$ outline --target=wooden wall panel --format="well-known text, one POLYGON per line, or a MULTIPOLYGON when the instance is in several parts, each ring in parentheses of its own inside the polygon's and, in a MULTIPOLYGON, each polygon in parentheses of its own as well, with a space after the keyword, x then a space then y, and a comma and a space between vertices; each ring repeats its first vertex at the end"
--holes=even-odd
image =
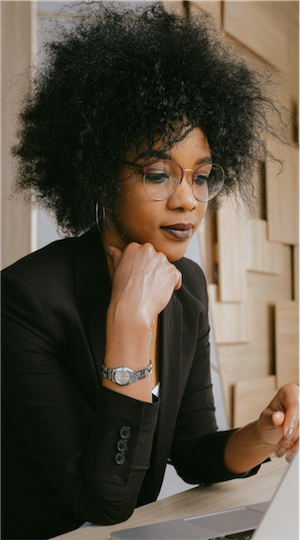
POLYGON ((182 1, 174 0, 163 0, 163 4, 166 11, 175 13, 179 15, 184 17, 185 15, 184 4, 182 1))
POLYGON ((237 382, 234 386, 233 393, 233 428, 241 427, 257 419, 262 411, 269 403, 276 394, 276 376, 270 376, 265 378, 241 381, 237 382))
MULTIPOLYGON (((298 84, 298 94, 296 104, 297 102, 297 129, 298 127, 297 134, 297 141, 299 145, 300 143, 300 84, 298 84)), ((300 56, 299 54, 298 65, 298 74, 300 71, 300 56)), ((298 46, 299 44, 298 51, 300 47, 300 37, 298 34, 298 46)))
POLYGON ((31 251, 31 215, 30 208, 26 207, 22 199, 16 196, 11 200, 13 183, 15 175, 15 165, 10 154, 10 149, 16 142, 15 134, 16 130, 16 117, 22 94, 30 88, 30 80, 28 76, 28 68, 31 62, 33 50, 33 16, 34 3, 29 1, 18 2, 2 1, 1 6, 1 129, 2 133, 1 144, 1 238, 2 242, 1 255, 1 265, 3 269, 31 251))
POLYGON ((246 264, 248 270, 265 273, 274 274, 282 274, 284 269, 283 260, 283 255, 284 247, 282 243, 268 241, 267 230, 267 221, 260 219, 254 219, 245 224, 244 228, 245 236, 245 241, 247 256, 246 264))
MULTIPOLYGON (((286 133, 293 146, 269 143, 269 148, 274 155, 285 162, 285 170, 281 176, 276 177, 276 164, 267 160, 265 178, 263 165, 258 164, 253 180, 256 185, 258 204, 254 219, 250 218, 239 199, 225 200, 216 215, 208 214, 199 230, 199 240, 201 244, 205 271, 209 286, 210 305, 229 422, 241 424, 255 417, 266 404, 264 400, 254 400, 257 406, 254 412, 252 398, 246 403, 244 392, 252 388, 259 396, 268 394, 268 402, 275 391, 276 350, 275 345, 275 305, 277 301, 289 301, 299 295, 298 262, 298 158, 297 138, 291 122, 286 133)), ((299 7, 298 2, 268 1, 197 2, 193 1, 188 3, 191 16, 199 10, 213 13, 221 27, 226 41, 233 46, 238 42, 240 50, 253 69, 264 70, 266 63, 282 70, 274 73, 275 84, 271 89, 271 97, 289 109, 293 108, 295 114, 298 108, 298 35, 299 7)), ((283 118, 288 121, 287 108, 283 118)))
POLYGON ((291 299, 291 278, 290 274, 291 264, 291 251, 289 246, 284 246, 284 273, 276 275, 247 271, 247 288, 248 302, 251 301, 251 332, 252 338, 248 343, 217 344, 220 371, 224 389, 224 396, 229 423, 232 424, 234 402, 233 387, 237 382, 259 378, 264 378, 274 374, 275 366, 275 305, 276 301, 291 299))
POLYGON ((234 384, 241 380, 250 380, 254 378, 263 378, 269 376, 272 371, 272 367, 274 363, 274 347, 272 335, 272 331, 274 324, 274 309, 266 304, 266 302, 257 300, 253 304, 253 313, 252 317, 253 323, 253 340, 247 343, 222 344, 218 345, 218 354, 221 376, 224 387, 224 397, 229 420, 231 420, 233 411, 232 408, 232 389, 234 384))
POLYGON ((294 146, 288 146, 272 141, 268 141, 268 148, 270 152, 283 162, 283 168, 282 173, 280 164, 267 159, 266 168, 267 206, 268 232, 268 238, 271 240, 288 244, 299 244, 299 238, 299 149, 294 146))
POLYGON ((201 223, 197 231, 198 235, 198 239, 201 247, 201 252, 203 264, 203 269, 208 283, 218 283, 218 269, 217 260, 218 256, 217 251, 217 222, 216 213, 208 211, 201 223))
POLYGON ((299 246, 295 246, 294 248, 293 261, 293 285, 294 299, 299 302, 299 246))
POLYGON ((252 336, 252 328, 250 312, 250 303, 241 302, 237 303, 219 302, 217 299, 217 285, 211 283, 208 287, 209 298, 213 321, 214 333, 216 344, 243 343, 248 342, 252 336))
POLYGON ((189 2, 190 6, 190 11, 191 15, 196 14, 199 9, 200 9, 212 16, 214 20, 215 20, 217 25, 221 26, 222 3, 220 0, 197 0, 199 1, 194 0, 194 1, 189 2))
POLYGON ((246 301, 247 296, 246 283, 246 255, 242 222, 241 213, 243 210, 241 205, 234 196, 223 201, 222 205, 217 214, 218 261, 219 269, 219 297, 221 302, 241 302, 246 301))
POLYGON ((299 303, 295 301, 283 301, 281 302, 277 302, 275 308, 275 331, 276 353, 276 371, 277 387, 281 387, 284 383, 293 382, 299 385, 299 303))
POLYGON ((284 2, 254 1, 224 1, 223 25, 225 32, 230 35, 260 56, 275 66, 281 68, 284 66, 287 58, 287 46, 288 36, 286 30, 286 26, 282 17, 284 10, 284 2))

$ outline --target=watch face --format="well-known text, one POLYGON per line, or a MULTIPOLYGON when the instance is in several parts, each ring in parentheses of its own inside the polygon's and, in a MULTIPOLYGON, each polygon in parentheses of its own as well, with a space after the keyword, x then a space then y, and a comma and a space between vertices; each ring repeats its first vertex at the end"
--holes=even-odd
POLYGON ((130 375, 128 369, 124 368, 118 368, 115 372, 115 382, 120 385, 125 385, 129 383, 130 375))

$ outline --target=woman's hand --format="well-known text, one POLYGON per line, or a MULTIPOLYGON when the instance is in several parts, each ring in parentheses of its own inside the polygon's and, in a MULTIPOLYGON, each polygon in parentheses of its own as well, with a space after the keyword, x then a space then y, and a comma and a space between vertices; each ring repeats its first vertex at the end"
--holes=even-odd
POLYGON ((277 394, 268 406, 261 414, 259 419, 232 433, 227 442, 224 452, 224 460, 228 469, 235 473, 241 474, 251 469, 262 462, 273 453, 280 457, 286 454, 286 461, 290 461, 299 444, 299 387, 294 384, 286 384, 279 390, 277 394))
POLYGON ((154 318, 163 310, 168 303, 173 293, 174 289, 179 289, 181 285, 182 276, 175 266, 169 262, 163 253, 158 253, 151 244, 144 244, 132 243, 127 246, 123 252, 116 247, 110 246, 106 249, 112 260, 113 264, 113 271, 111 305, 115 307, 118 305, 120 310, 124 306, 126 313, 126 317, 130 319, 137 319, 146 323, 150 327, 154 318))
MULTIPOLYGON (((106 325, 106 341, 105 366, 112 368, 123 366, 136 370, 149 366, 150 356, 150 329, 156 316, 163 310, 170 300, 174 290, 180 288, 182 276, 173 264, 169 263, 165 255, 157 252, 151 244, 130 243, 123 251, 113 246, 105 247, 108 254, 108 263, 112 285, 111 299, 107 314, 106 325)), ((125 386, 119 386, 105 378, 101 381, 103 385, 115 391, 145 402, 152 402, 152 390, 151 381, 149 377, 125 386)), ((151 358, 155 374, 158 370, 158 362, 155 353, 151 358)))
POLYGON ((299 444, 299 387, 294 384, 285 384, 278 392, 266 409, 262 412, 258 421, 258 430, 261 440, 272 446, 276 456, 281 457, 286 454, 286 461, 290 461, 299 444))

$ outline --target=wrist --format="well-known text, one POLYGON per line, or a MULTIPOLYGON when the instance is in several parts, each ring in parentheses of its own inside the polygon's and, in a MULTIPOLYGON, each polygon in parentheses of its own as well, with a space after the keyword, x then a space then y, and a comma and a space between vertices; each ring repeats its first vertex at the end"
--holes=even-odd
POLYGON ((149 365, 144 368, 137 370, 133 370, 125 366, 118 367, 113 369, 108 367, 104 364, 102 364, 102 377, 104 377, 120 386, 125 386, 146 378, 151 376, 152 371, 152 364, 151 359, 149 365))
POLYGON ((133 370, 138 370, 144 368, 149 365, 150 359, 150 326, 141 320, 132 319, 128 317, 125 319, 113 310, 108 310, 106 326, 106 341, 105 364, 108 368, 117 368, 124 366, 133 370))
POLYGON ((138 309, 123 301, 121 301, 116 303, 112 302, 109 305, 107 312, 107 323, 112 325, 121 329, 126 329, 130 331, 130 329, 135 329, 139 332, 144 332, 150 334, 153 318, 148 312, 145 308, 141 309, 138 309))

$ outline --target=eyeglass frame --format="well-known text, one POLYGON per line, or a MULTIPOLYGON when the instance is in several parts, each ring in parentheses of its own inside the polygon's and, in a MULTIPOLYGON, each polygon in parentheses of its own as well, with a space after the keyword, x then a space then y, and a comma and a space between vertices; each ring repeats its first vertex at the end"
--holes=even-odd
POLYGON ((130 162, 123 160, 123 163, 132 166, 140 167, 143 171, 143 183, 144 189, 146 193, 151 199, 156 200, 165 200, 172 196, 176 191, 182 181, 184 176, 184 172, 193 172, 192 178, 192 182, 191 182, 193 194, 195 198, 198 202, 208 202, 219 194, 223 186, 225 179, 225 172, 223 168, 219 165, 215 163, 205 162, 201 164, 195 169, 183 169, 176 161, 169 159, 157 159, 151 163, 147 165, 138 164, 136 163, 130 162), (145 176, 148 169, 150 167, 156 163, 165 161, 172 162, 176 164, 179 168, 181 172, 181 177, 176 188, 171 194, 166 197, 160 198, 155 198, 150 195, 149 194, 146 189, 145 182, 145 176), (194 183, 194 177, 197 170, 201 168, 201 166, 207 164, 218 167, 222 173, 222 180, 220 190, 214 196, 209 199, 204 200, 198 199, 195 195, 193 187, 194 183))

